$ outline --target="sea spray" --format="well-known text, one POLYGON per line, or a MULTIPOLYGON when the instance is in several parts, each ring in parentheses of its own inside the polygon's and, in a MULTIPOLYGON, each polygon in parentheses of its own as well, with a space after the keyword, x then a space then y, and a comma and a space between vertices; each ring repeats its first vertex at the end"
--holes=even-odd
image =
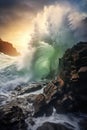
POLYGON ((78 36, 80 34, 78 30, 79 30, 78 25, 81 26, 82 22, 81 21, 86 18, 86 14, 82 13, 81 15, 78 10, 74 9, 76 8, 68 4, 69 5, 63 5, 56 4, 56 5, 45 6, 44 10, 37 14, 37 16, 35 19, 34 24, 34 28, 29 45, 31 48, 35 48, 35 51, 33 57, 31 70, 33 78, 34 79, 51 78, 53 78, 57 73, 58 75, 58 70, 59 58, 61 58, 67 48, 71 48, 73 45, 79 41, 79 38, 83 40, 83 35, 78 36), (78 16, 78 20, 76 17, 73 16, 78 16))

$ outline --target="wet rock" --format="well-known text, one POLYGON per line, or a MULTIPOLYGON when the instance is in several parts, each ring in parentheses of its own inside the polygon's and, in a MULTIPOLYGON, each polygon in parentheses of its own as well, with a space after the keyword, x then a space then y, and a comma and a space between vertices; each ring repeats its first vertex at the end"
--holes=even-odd
POLYGON ((43 106, 39 108, 40 109, 36 112, 35 110, 33 117, 38 118, 36 117, 41 117, 45 115, 47 117, 51 116, 53 112, 53 106, 50 104, 47 105, 47 104, 43 106))
POLYGON ((62 124, 58 124, 47 122, 45 123, 41 126, 36 129, 39 130, 73 130, 73 127, 69 128, 66 126, 62 124))
POLYGON ((0 95, 0 105, 2 105, 7 101, 8 97, 4 95, 0 95))
POLYGON ((33 104, 35 112, 36 113, 34 114, 39 116, 45 114, 46 116, 50 116, 48 115, 52 114, 53 110, 53 105, 54 99, 55 101, 57 97, 60 96, 61 92, 61 91, 60 87, 57 87, 57 86, 52 83, 54 82, 50 82, 50 84, 49 82, 43 90, 43 93, 38 95, 35 100, 33 104), (49 107, 49 111, 48 109, 49 107))
POLYGON ((61 60, 62 64, 61 62, 61 67, 59 68, 61 68, 59 76, 64 82, 65 83, 64 90, 64 94, 68 94, 71 90, 72 94, 71 96, 74 100, 74 103, 73 104, 71 103, 74 110, 76 110, 77 107, 77 111, 87 112, 87 99, 86 101, 87 97, 87 42, 81 42, 79 43, 70 49, 66 51, 62 59, 61 60))
POLYGON ((27 96, 26 97, 26 98, 29 103, 33 103, 35 100, 37 96, 36 94, 31 94, 27 96))
POLYGON ((20 85, 19 85, 13 90, 20 91, 22 90, 20 89, 22 89, 20 85))
POLYGON ((35 123, 32 118, 31 119, 30 117, 28 122, 31 126, 35 125, 35 123))
POLYGON ((52 98, 57 92, 57 88, 58 90, 57 85, 56 87, 53 83, 49 83, 47 86, 47 87, 44 88, 43 92, 45 96, 46 100, 45 98, 47 104, 48 103, 52 100, 52 98))
POLYGON ((45 96, 43 94, 39 94, 36 98, 33 104, 35 112, 36 114, 39 110, 40 112, 40 108, 45 105, 46 105, 45 96))
POLYGON ((29 93, 34 92, 38 90, 42 89, 43 85, 44 84, 39 84, 35 83, 37 84, 30 84, 30 85, 26 87, 22 87, 22 88, 19 86, 16 87, 18 88, 14 89, 18 91, 18 95, 21 95, 29 93))
POLYGON ((22 109, 17 106, 12 106, 8 104, 9 105, 6 105, 1 108, 0 109, 0 129, 3 130, 27 130, 27 124, 26 124, 24 119, 25 119, 22 109))
POLYGON ((87 130, 87 119, 84 119, 79 122, 80 128, 82 130, 87 130))

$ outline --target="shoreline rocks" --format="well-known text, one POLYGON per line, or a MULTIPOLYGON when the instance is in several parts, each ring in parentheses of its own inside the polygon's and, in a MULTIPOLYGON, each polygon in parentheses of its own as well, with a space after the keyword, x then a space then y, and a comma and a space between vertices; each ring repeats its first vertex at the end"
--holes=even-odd
POLYGON ((24 115, 22 111, 22 109, 17 106, 11 106, 11 103, 10 105, 6 105, 5 107, 0 108, 0 129, 3 130, 27 130, 27 124, 26 124, 24 115))

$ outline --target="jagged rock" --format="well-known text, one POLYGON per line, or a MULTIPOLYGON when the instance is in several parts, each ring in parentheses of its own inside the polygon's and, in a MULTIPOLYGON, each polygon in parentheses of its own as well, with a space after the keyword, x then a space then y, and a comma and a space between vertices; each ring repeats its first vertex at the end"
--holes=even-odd
POLYGON ((66 51, 62 59, 61 60, 62 64, 61 62, 61 70, 59 75, 62 80, 64 81, 65 85, 65 89, 64 92, 66 93, 67 95, 70 90, 72 93, 72 98, 74 98, 74 101, 73 108, 79 110, 86 112, 87 112, 87 42, 81 42, 79 43, 70 49, 66 51), (68 89, 68 91, 67 92, 67 90, 68 89), (67 87, 68 85, 68 88, 67 87))
POLYGON ((49 107, 49 112, 50 113, 52 114, 53 110, 53 104, 54 100, 58 97, 59 94, 59 97, 62 92, 60 88, 60 87, 55 86, 57 85, 57 82, 55 82, 56 85, 53 84, 54 80, 53 82, 48 83, 44 89, 43 88, 43 93, 38 95, 35 100, 33 104, 35 111, 35 115, 40 115, 40 111, 42 116, 42 112, 44 114, 45 113, 47 115, 51 115, 49 114, 48 113, 48 111, 47 113, 49 107))
MULTIPOLYGON (((73 126, 70 126, 72 128, 69 128, 65 125, 61 124, 57 123, 59 124, 54 123, 46 122, 41 126, 36 129, 39 130, 73 130, 73 126)), ((69 124, 67 125, 69 126, 69 124)))
POLYGON ((13 47, 11 43, 4 41, 0 39, 0 52, 1 52, 8 55, 13 56, 17 56, 21 53, 18 53, 16 49, 13 47))
MULTIPOLYGON (((45 108, 51 104, 51 106, 56 108, 57 113, 66 111, 68 112, 77 111, 86 112, 87 114, 87 43, 85 42, 81 42, 79 43, 70 49, 68 49, 65 53, 63 57, 60 61, 59 65, 62 65, 58 67, 60 68, 58 77, 54 80, 53 80, 49 83, 47 83, 45 88, 44 89, 42 94, 40 95, 36 96, 40 98, 39 105, 37 99, 35 101, 38 107, 37 111, 36 112, 43 110, 43 106, 45 110, 46 109, 48 108, 45 108), (41 96, 42 95, 42 98, 41 96)), ((34 107, 36 107, 35 104, 34 107)))
POLYGON ((27 124, 26 124, 24 119, 25 119, 24 115, 22 111, 22 109, 17 106, 11 106, 11 103, 10 105, 6 105, 1 108, 0 109, 0 129, 3 130, 27 130, 27 124))
POLYGON ((43 92, 45 96, 46 100, 46 103, 49 103, 54 95, 57 93, 57 88, 58 90, 57 85, 56 87, 53 83, 49 83, 47 86, 47 87, 44 88, 43 92))
POLYGON ((36 94, 30 94, 30 95, 26 97, 26 98, 29 103, 33 103, 35 100, 37 96, 36 94))
POLYGON ((36 114, 40 109, 42 106, 46 105, 45 96, 43 94, 39 94, 36 98, 33 104, 35 111, 36 114))
POLYGON ((37 84, 30 84, 30 85, 26 87, 21 87, 19 84, 15 89, 18 93, 18 95, 21 95, 29 93, 34 92, 38 90, 42 89, 43 85, 44 84, 40 84, 36 83, 37 84))

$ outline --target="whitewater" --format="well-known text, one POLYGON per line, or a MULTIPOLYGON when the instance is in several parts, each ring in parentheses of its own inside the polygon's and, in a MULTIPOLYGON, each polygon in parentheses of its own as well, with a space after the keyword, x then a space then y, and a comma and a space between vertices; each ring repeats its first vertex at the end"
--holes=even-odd
POLYGON ((9 56, 8 56, 4 54, 1 53, 0 56, 0 60, 1 58, 0 63, 0 93, 7 94, 5 93, 9 94, 7 93, 12 90, 16 87, 18 86, 16 85, 23 85, 21 84, 25 85, 29 83, 30 78, 28 73, 24 73, 22 70, 20 71, 17 69, 18 57, 14 57, 16 58, 9 56))

